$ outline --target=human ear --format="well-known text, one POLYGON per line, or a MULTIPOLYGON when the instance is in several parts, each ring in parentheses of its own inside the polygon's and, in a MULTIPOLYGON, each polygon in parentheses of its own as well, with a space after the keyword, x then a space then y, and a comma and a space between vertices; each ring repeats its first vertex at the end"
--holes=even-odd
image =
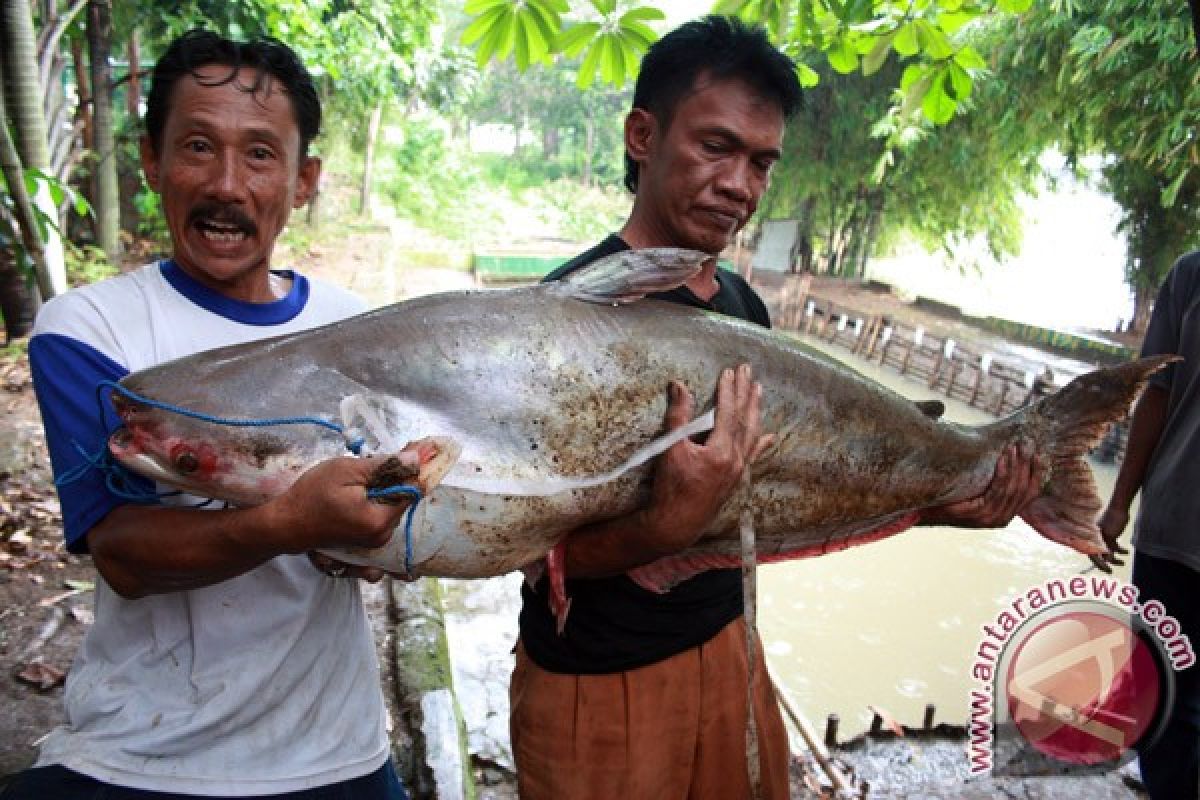
POLYGON ((159 192, 159 171, 158 156, 149 135, 142 135, 139 140, 139 151, 142 168, 148 185, 155 193, 159 192))
POLYGON ((658 130, 657 120, 651 112, 640 108, 633 108, 626 117, 624 129, 625 146, 628 154, 635 162, 642 163, 647 159, 653 150, 658 130))
POLYGON ((317 190, 319 183, 322 164, 320 157, 307 156, 302 159, 299 171, 293 207, 297 209, 307 204, 317 190))

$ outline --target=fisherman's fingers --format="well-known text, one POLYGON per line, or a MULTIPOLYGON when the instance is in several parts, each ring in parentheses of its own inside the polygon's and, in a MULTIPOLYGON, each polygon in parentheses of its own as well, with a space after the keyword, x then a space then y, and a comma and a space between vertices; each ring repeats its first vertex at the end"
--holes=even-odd
POLYGON ((694 401, 691 393, 683 383, 673 379, 668 385, 668 404, 664 420, 664 425, 667 431, 672 431, 690 422, 694 411, 694 401))

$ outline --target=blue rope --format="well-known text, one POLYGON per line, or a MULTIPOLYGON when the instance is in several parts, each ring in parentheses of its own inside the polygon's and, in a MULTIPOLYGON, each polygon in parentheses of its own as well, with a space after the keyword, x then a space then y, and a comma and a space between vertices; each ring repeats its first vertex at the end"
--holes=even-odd
MULTIPOLYGON (((96 395, 101 421, 105 418, 102 392, 107 388, 140 404, 216 424, 238 427, 260 427, 295 424, 314 424, 336 432, 344 439, 348 449, 356 455, 360 454, 364 441, 362 437, 351 439, 343 427, 337 423, 320 417, 302 416, 256 419, 225 418, 207 414, 142 396, 113 381, 102 381, 97 385, 96 395)), ((63 486, 79 480, 90 471, 94 469, 104 473, 106 488, 114 495, 133 502, 146 503, 159 502, 162 498, 181 495, 180 491, 161 492, 133 490, 125 488, 134 484, 136 477, 114 460, 106 445, 102 445, 99 454, 90 454, 77 442, 72 443, 85 461, 65 472, 55 480, 55 486, 63 486)), ((367 498, 374 499, 403 494, 411 497, 412 501, 406 512, 404 525, 405 545, 405 573, 411 576, 413 558, 412 525, 413 515, 423 495, 418 488, 406 484, 367 490, 367 498)), ((211 503, 213 499, 205 499, 195 506, 202 507, 211 503)))
POLYGON ((178 414, 187 417, 217 424, 236 427, 264 427, 280 425, 311 424, 327 428, 343 438, 348 449, 356 455, 360 453, 365 440, 361 437, 351 438, 343 426, 325 418, 313 416, 300 416, 254 419, 220 417, 199 412, 183 407, 151 399, 138 394, 113 381, 103 381, 98 384, 97 393, 107 388, 140 404, 178 414))
POLYGON ((368 498, 379 498, 402 494, 410 496, 412 501, 405 515, 404 531, 405 541, 405 571, 406 575, 412 576, 413 545, 412 540, 412 519, 417 506, 422 498, 422 494, 418 488, 407 485, 398 485, 389 487, 368 490, 367 494, 368 498))

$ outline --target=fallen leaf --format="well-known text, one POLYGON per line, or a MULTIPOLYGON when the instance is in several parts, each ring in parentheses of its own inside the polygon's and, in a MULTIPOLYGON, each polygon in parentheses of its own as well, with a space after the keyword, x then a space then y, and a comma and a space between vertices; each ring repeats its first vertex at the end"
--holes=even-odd
POLYGON ((41 691, 46 691, 63 683, 65 679, 65 671, 39 661, 35 661, 30 663, 23 669, 16 674, 16 678, 23 682, 36 687, 41 691))
POLYGON ((91 626, 94 622, 94 614, 92 610, 88 608, 79 606, 70 606, 69 612, 74 620, 85 626, 91 626))

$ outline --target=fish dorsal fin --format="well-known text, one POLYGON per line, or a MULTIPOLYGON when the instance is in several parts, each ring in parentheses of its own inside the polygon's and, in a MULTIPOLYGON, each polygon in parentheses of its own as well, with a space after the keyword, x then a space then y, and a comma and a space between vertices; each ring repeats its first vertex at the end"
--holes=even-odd
POLYGON ((602 303, 629 303, 640 299, 649 293, 666 291, 682 285, 700 270, 704 262, 713 256, 697 251, 677 248, 649 248, 622 251, 598 260, 567 275, 563 280, 551 285, 555 290, 589 302, 602 303))
POLYGON ((945 411, 945 406, 943 402, 938 400, 927 400, 923 401, 916 401, 915 405, 927 418, 936 420, 941 418, 945 411))

